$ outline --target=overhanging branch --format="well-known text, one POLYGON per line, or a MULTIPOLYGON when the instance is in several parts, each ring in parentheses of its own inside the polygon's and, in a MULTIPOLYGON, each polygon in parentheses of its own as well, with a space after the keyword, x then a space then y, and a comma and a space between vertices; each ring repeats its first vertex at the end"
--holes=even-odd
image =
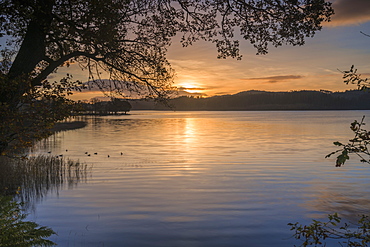
POLYGON ((42 81, 46 79, 48 75, 52 73, 54 70, 65 62, 73 58, 81 56, 91 57, 95 55, 84 52, 79 51, 75 51, 60 58, 60 59, 53 61, 51 61, 51 63, 49 58, 44 58, 44 60, 49 62, 49 64, 39 75, 32 79, 32 86, 36 86, 40 85, 42 81))

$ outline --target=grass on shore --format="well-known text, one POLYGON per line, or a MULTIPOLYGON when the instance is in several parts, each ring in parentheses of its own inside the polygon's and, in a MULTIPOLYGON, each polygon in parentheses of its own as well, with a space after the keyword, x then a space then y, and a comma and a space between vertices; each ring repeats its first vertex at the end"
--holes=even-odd
POLYGON ((81 182, 86 182, 87 178, 90 173, 90 167, 77 161, 73 161, 68 159, 52 156, 40 155, 23 159, 17 159, 5 157, 0 157, 0 195, 12 195, 17 199, 27 204, 30 204, 43 198, 48 192, 58 192, 65 184, 68 188, 72 188, 81 182))

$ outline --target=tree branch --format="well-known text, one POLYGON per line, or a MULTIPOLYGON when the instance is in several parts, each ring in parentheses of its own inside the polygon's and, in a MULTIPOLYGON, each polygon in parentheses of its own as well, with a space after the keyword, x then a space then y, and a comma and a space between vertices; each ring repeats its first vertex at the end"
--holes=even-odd
MULTIPOLYGON (((77 51, 76 51, 66 55, 55 61, 49 62, 49 64, 39 75, 32 79, 31 85, 33 86, 37 86, 40 85, 43 80, 47 78, 47 76, 53 72, 54 70, 65 62, 75 57, 83 56, 90 57, 94 55, 85 52, 77 51)), ((50 61, 50 59, 48 58, 44 58, 45 61, 50 61)))

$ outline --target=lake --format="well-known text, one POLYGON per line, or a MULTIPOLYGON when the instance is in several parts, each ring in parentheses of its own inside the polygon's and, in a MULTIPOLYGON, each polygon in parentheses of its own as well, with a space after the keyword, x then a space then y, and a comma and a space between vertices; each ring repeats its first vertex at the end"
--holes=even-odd
POLYGON ((46 196, 35 201, 27 219, 52 228, 58 235, 50 238, 61 246, 200 246, 226 246, 231 247, 242 246, 263 247, 300 245, 298 241, 291 238, 292 234, 287 223, 291 222, 310 223, 312 218, 324 220, 329 213, 338 212, 347 219, 355 219, 358 214, 369 214, 370 166, 362 163, 353 155, 344 167, 335 168, 335 157, 324 159, 325 155, 335 150, 334 141, 345 142, 353 136, 349 126, 354 119, 360 120, 364 114, 370 122, 370 111, 266 111, 214 112, 133 111, 128 115, 97 117, 87 117, 88 124, 85 128, 59 133, 40 143, 34 150, 34 154, 44 154, 59 155, 91 165, 92 169, 86 177, 74 183, 65 183, 57 190, 50 190, 46 196))

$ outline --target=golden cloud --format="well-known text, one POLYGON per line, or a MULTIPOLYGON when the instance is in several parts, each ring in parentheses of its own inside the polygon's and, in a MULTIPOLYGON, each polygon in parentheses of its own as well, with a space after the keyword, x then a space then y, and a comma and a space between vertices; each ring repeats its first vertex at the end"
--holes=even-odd
POLYGON ((252 78, 242 79, 240 80, 250 81, 254 81, 258 80, 265 81, 267 83, 276 83, 288 80, 291 80, 300 79, 304 77, 300 75, 285 75, 283 76, 276 76, 264 77, 252 78))

